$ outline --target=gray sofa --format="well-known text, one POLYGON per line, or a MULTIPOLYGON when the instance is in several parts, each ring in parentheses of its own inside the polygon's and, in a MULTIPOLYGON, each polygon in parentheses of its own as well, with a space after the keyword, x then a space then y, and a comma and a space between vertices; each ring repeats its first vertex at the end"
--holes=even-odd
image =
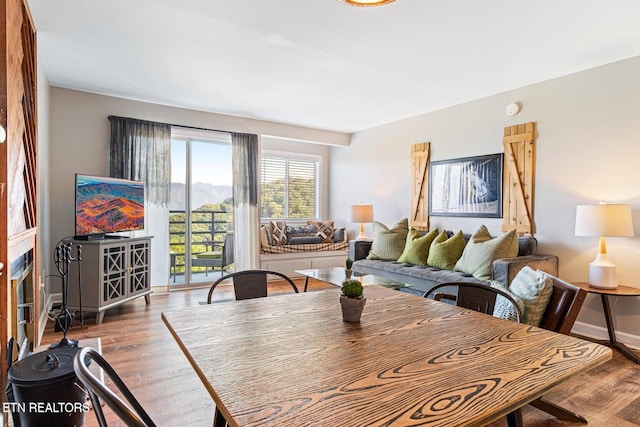
MULTIPOLYGON (((371 241, 356 241, 349 242, 349 256, 354 262, 352 268, 358 272, 384 277, 391 280, 412 285, 411 287, 401 288, 402 291, 420 296, 437 284, 445 282, 466 281, 480 283, 487 283, 471 275, 460 272, 391 261, 366 259, 372 244, 371 241)), ((506 285, 510 284, 520 269, 526 266, 544 271, 557 277, 558 267, 558 257, 554 255, 537 254, 537 240, 533 237, 520 237, 518 241, 519 245, 518 257, 499 259, 493 262, 493 279, 501 282, 506 285)), ((471 235, 464 235, 467 240, 471 235)))

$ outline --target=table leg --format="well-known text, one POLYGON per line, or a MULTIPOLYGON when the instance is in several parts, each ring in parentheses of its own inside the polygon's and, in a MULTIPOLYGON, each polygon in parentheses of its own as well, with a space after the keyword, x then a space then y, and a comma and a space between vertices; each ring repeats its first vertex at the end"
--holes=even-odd
POLYGON ((636 363, 640 364, 640 357, 637 353, 630 349, 624 344, 618 341, 615 334, 615 327, 611 310, 607 294, 601 294, 601 299, 608 331, 609 339, 611 346, 617 349, 624 355, 628 358, 636 363))
POLYGON ((226 427, 227 423, 222 414, 220 410, 216 407, 215 413, 214 416, 213 427, 226 427))
POLYGON ((309 277, 310 276, 305 276, 304 287, 304 288, 303 292, 307 292, 309 277))
POLYGON ((507 421, 508 427, 522 427, 524 426, 522 416, 521 409, 517 409, 517 410, 508 414, 507 415, 507 421))

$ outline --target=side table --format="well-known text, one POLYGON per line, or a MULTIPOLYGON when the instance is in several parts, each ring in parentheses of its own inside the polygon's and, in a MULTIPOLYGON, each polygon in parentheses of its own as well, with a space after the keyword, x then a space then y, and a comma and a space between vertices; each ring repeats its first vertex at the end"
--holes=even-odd
POLYGON ((607 344, 612 347, 617 349, 627 357, 636 363, 640 364, 640 355, 626 346, 625 344, 617 340, 612 312, 609 303, 608 296, 640 296, 640 289, 628 286, 619 285, 616 289, 604 289, 592 287, 586 282, 573 283, 589 293, 600 295, 607 327, 609 338, 609 342, 601 340, 594 340, 602 344, 607 344))

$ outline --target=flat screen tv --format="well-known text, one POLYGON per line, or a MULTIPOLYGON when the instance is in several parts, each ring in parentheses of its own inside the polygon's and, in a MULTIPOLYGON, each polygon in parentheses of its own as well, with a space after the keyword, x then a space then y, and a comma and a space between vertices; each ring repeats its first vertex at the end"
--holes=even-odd
POLYGON ((108 237, 107 233, 114 233, 144 229, 144 186, 142 182, 120 179, 78 174, 76 174, 75 185, 75 237, 79 239, 98 239, 108 237))

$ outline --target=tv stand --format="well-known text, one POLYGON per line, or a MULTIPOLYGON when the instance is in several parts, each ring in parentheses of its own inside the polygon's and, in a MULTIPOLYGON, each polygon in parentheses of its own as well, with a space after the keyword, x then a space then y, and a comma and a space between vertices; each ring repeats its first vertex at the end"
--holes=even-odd
POLYGON ((74 240, 81 241, 95 241, 111 239, 111 240, 122 239, 128 239, 129 237, 128 236, 108 234, 92 234, 90 235, 86 235, 74 236, 74 240))
POLYGON ((150 304, 150 262, 151 236, 147 237, 137 237, 82 241, 73 241, 82 245, 82 301, 80 301, 77 266, 72 265, 69 272, 68 305, 70 309, 79 310, 80 306, 84 311, 96 313, 96 324, 102 323, 105 311, 144 295, 146 304, 150 304))

